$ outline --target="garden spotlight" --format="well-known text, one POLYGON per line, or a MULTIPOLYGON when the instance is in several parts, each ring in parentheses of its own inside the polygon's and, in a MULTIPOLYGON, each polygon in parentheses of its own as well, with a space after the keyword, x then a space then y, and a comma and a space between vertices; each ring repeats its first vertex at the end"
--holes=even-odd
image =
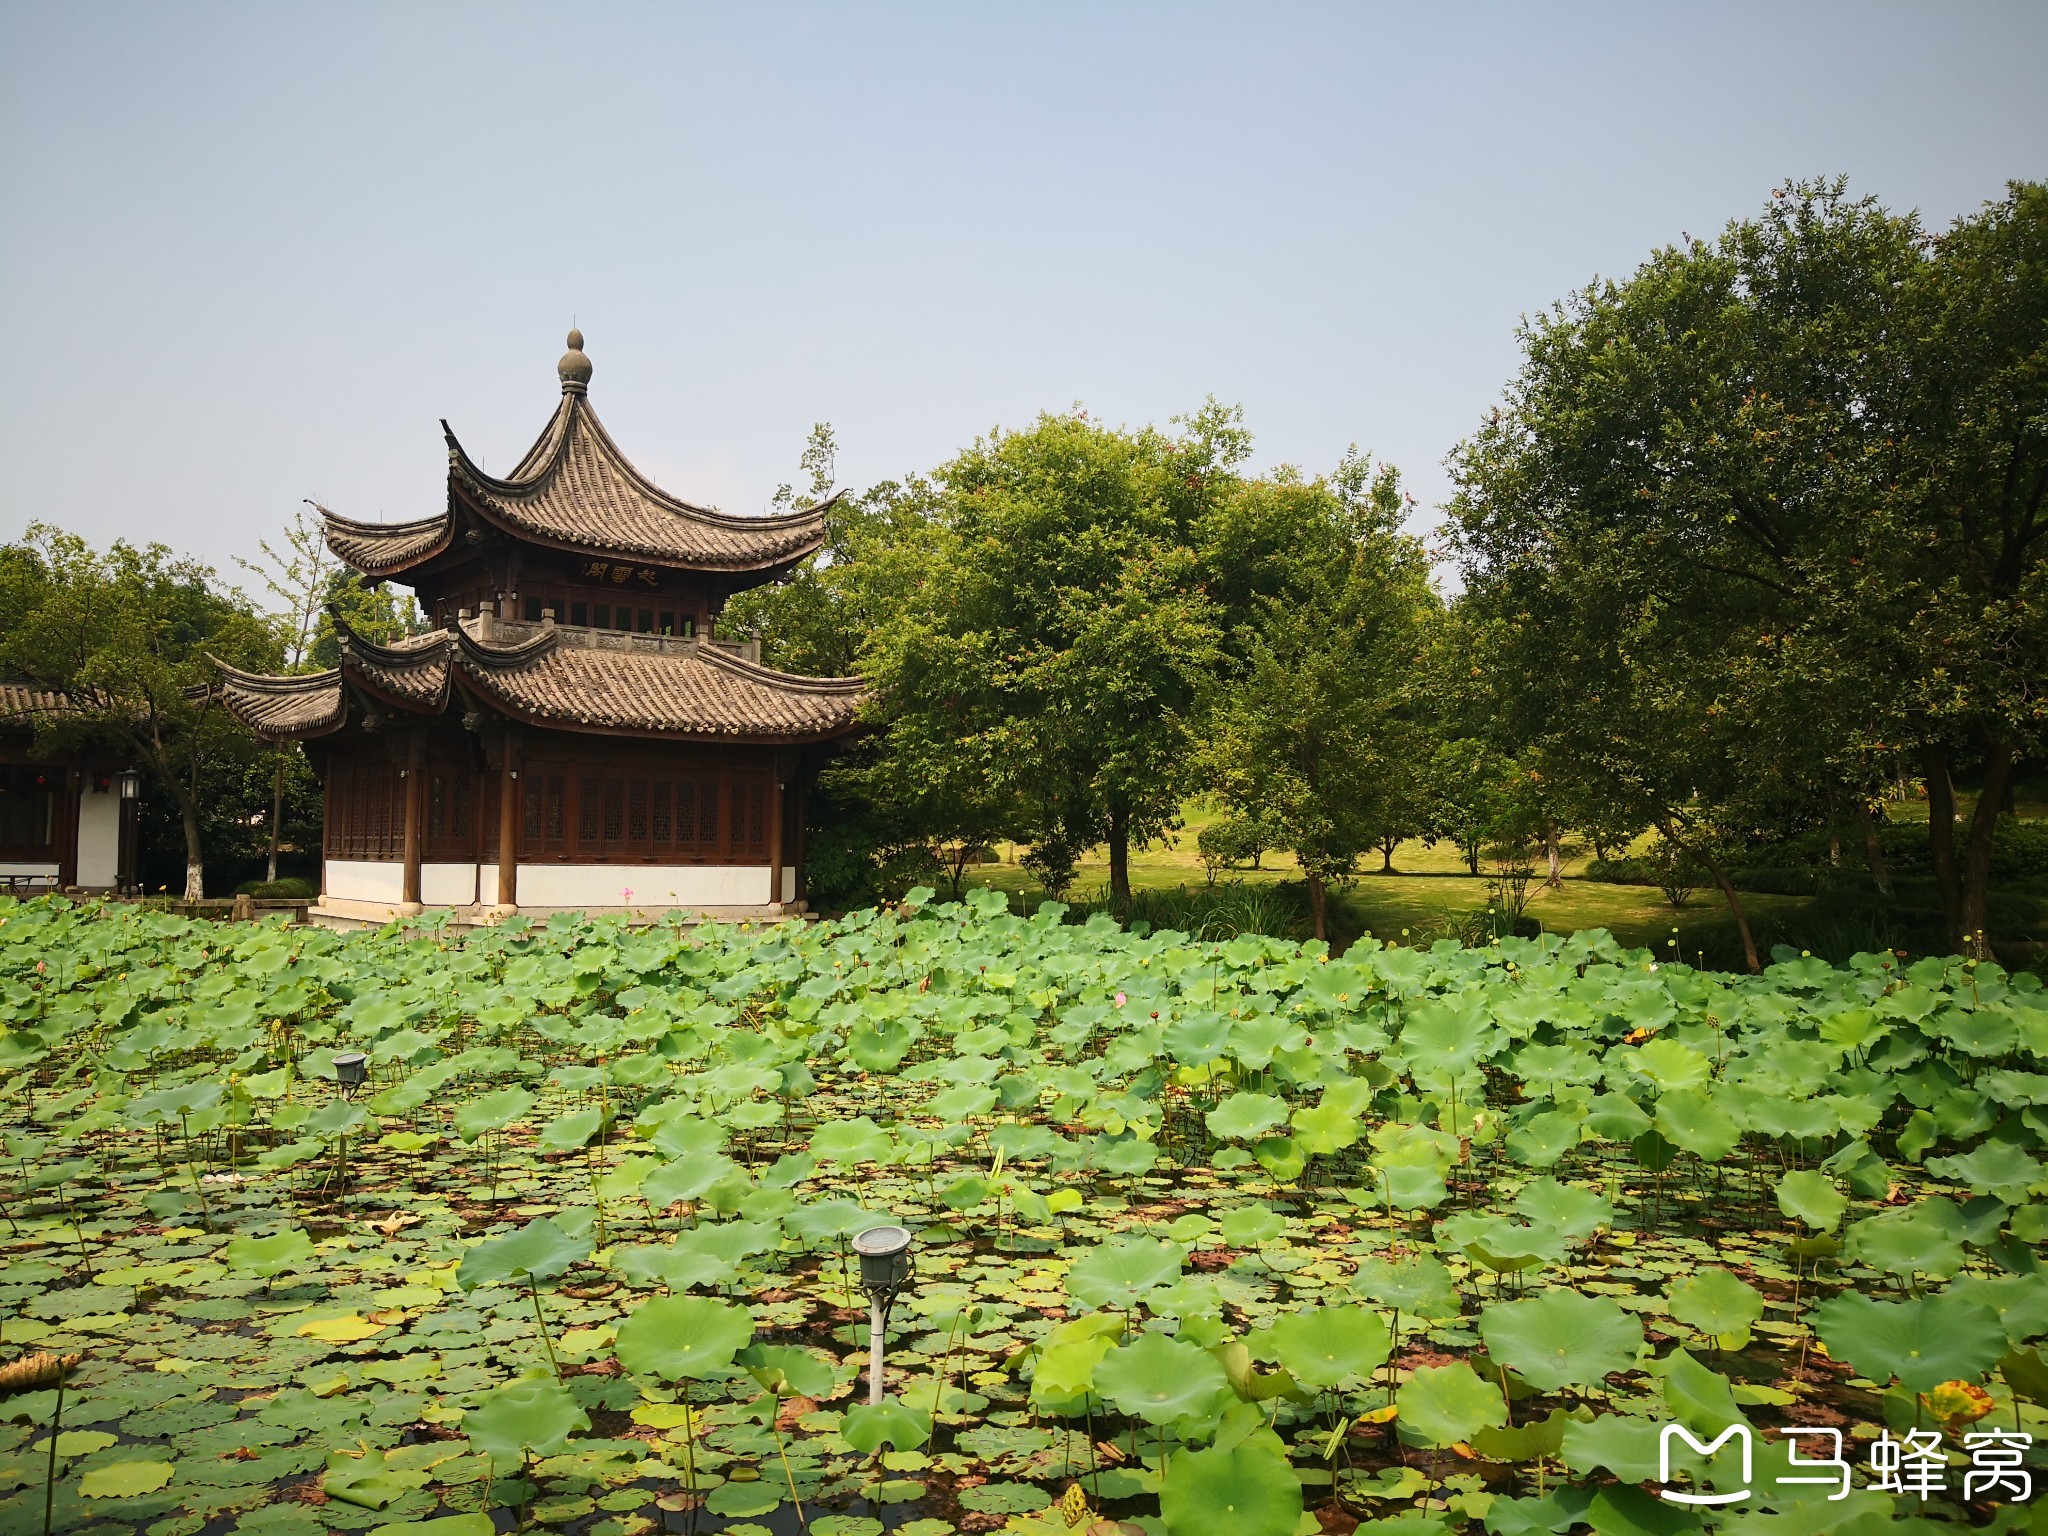
POLYGON ((871 1332, 869 1402, 877 1405, 883 1401, 884 1339, 888 1315, 896 1295, 910 1281, 912 1234, 904 1226, 884 1225, 864 1230, 852 1238, 852 1246, 860 1261, 862 1288, 869 1297, 871 1332))
POLYGON ((352 1088, 362 1085, 367 1079, 367 1056, 360 1052, 339 1053, 332 1059, 337 1081, 345 1094, 352 1088))

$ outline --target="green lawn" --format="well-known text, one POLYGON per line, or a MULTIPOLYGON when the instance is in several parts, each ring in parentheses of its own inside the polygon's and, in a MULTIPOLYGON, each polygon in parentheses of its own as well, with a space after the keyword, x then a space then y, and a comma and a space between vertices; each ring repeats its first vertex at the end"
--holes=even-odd
MULTIPOLYGON (((1566 844, 1563 884, 1551 890, 1532 880, 1528 915, 1551 932, 1606 927, 1624 942, 1724 965, 1740 963, 1736 924, 1712 884, 1703 884, 1683 909, 1674 911, 1657 888, 1590 881, 1581 877, 1591 851, 1566 844)), ((1333 939, 1342 946, 1363 932, 1413 942, 1447 934, 1487 903, 1490 865, 1474 878, 1454 847, 1411 840, 1396 849, 1393 874, 1365 873, 1333 896, 1333 939)), ((1761 948, 1780 942, 1841 958, 1862 948, 1921 947, 1931 941, 1926 910, 1910 901, 1885 908, 1860 900, 1745 892, 1742 900, 1761 948)), ((1131 880, 1137 892, 1201 891, 1208 882, 1197 849, 1198 833, 1222 813, 1191 804, 1180 828, 1161 843, 1132 851, 1131 880)), ((1032 904, 1044 893, 1018 861, 1017 845, 999 845, 1000 862, 969 869, 965 883, 999 888, 1032 904)), ((1226 871, 1219 880, 1253 886, 1299 882, 1298 864, 1290 855, 1275 852, 1261 859, 1259 867, 1226 871)), ((1102 898, 1109 880, 1106 849, 1096 848, 1083 859, 1069 900, 1102 898)), ((1925 802, 1907 802, 1888 808, 1893 820, 1925 822, 1925 802)), ((2020 805, 2022 817, 2048 819, 2048 803, 2020 805)), ((1377 853, 1360 862, 1376 872, 1377 853)), ((1844 859, 1857 857, 1857 850, 1844 846, 1844 859)))

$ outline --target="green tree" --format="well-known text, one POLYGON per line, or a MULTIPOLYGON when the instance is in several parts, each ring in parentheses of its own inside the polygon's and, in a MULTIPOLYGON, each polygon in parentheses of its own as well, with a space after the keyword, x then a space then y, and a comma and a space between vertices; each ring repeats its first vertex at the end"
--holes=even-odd
POLYGON ((1524 329, 1524 364, 1501 408, 1458 453, 1454 527, 1473 601, 1495 626, 1502 709, 1525 739, 1624 820, 1653 825, 1702 861, 1748 932, 1717 848, 1759 835, 1759 809, 1793 783, 1822 805, 1851 804, 1904 746, 1928 762, 1936 865, 1951 825, 1940 798, 1957 761, 1983 767, 1987 803, 1947 891, 1952 941, 1982 943, 1991 823, 2014 755, 2040 740, 2041 631, 2044 326, 2041 195, 2031 188, 1931 243, 1916 223, 1826 182, 1783 188, 1759 217, 1735 223, 1719 238, 1661 250, 1626 282, 1594 284, 1524 329))
POLYGON ((210 568, 174 557, 163 545, 137 547, 118 541, 101 554, 75 536, 35 523, 0 561, 1 671, 62 696, 68 708, 37 717, 38 739, 58 748, 97 742, 113 744, 149 773, 177 809, 184 847, 186 898, 202 897, 208 822, 247 811, 208 801, 208 786, 236 776, 261 749, 218 705, 212 656, 254 671, 278 666, 282 649, 277 628, 234 592, 222 589, 210 568))
MULTIPOLYGON (((260 561, 238 560, 240 565, 258 579, 275 604, 274 616, 283 644, 283 668, 292 674, 312 669, 313 650, 323 628, 333 631, 323 609, 336 567, 326 545, 323 525, 307 503, 282 530, 279 546, 259 539, 260 561)), ((265 882, 278 879, 278 859, 286 828, 288 788, 294 801, 307 802, 315 782, 302 748, 296 743, 281 743, 265 749, 271 761, 270 809, 267 826, 265 882)))
POLYGON ((1247 619, 1233 638, 1234 658, 1210 692, 1207 743, 1201 759, 1207 781, 1237 815, 1270 826, 1275 844, 1293 852, 1303 870, 1316 936, 1326 938, 1328 886, 1352 873, 1358 852, 1400 832, 1411 818, 1413 684, 1436 604, 1421 543, 1399 532, 1399 479, 1384 467, 1365 487, 1302 478, 1290 472, 1239 485, 1203 518, 1205 554, 1220 589, 1234 582, 1247 619))
POLYGON ((1891 345, 1878 361, 1889 479, 1876 525, 1863 531, 1843 612, 1851 644, 1875 647, 1896 685, 1903 728, 1886 732, 1917 747, 1930 800, 1930 852, 1955 945, 1982 949, 1989 931, 1988 892, 1996 818, 2008 807, 2016 765, 2041 753, 2048 730, 2048 505, 2048 184, 2013 183, 2004 199, 1954 223, 1906 279, 1891 345), (1949 784, 1965 764, 1981 774, 1981 791, 1959 854, 1949 784))
POLYGON ((1027 431, 994 433, 936 471, 931 511, 870 555, 858 590, 879 598, 861 650, 860 670, 876 684, 876 720, 906 774, 951 761, 986 784, 971 796, 947 794, 948 803, 1002 807, 1014 833, 1056 853, 1066 866, 1081 848, 1108 843, 1112 896, 1129 900, 1129 849, 1171 827, 1191 783, 1197 689, 1219 656, 1218 620, 1189 542, 1191 529, 1244 449, 1232 414, 1212 406, 1183 422, 1180 435, 1106 428, 1083 415, 1043 416, 1027 431))

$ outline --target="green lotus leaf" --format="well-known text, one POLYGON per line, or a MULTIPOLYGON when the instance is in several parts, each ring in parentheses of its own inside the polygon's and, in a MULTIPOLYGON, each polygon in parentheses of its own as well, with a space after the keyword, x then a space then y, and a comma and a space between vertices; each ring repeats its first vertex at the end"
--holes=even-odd
POLYGON ((1128 1344, 1110 1351, 1097 1363, 1093 1376, 1094 1391, 1115 1404, 1120 1411, 1158 1425, 1203 1412, 1229 1384, 1223 1368, 1207 1351, 1161 1334, 1144 1333, 1128 1344))
POLYGON ((1561 1455, 1567 1467, 1583 1475, 1604 1468, 1627 1483, 1641 1483, 1659 1476, 1661 1420, 1653 1417, 1636 1417, 1609 1413, 1598 1416, 1590 1422, 1569 1421, 1565 1426, 1561 1455))
POLYGON ((1307 1153, 1292 1137, 1267 1137, 1255 1143, 1252 1150, 1255 1159, 1277 1182, 1288 1182, 1298 1179, 1305 1168, 1307 1153))
POLYGON ((87 1498, 128 1498, 155 1491, 168 1483, 177 1469, 174 1463, 152 1460, 136 1460, 107 1463, 86 1470, 81 1479, 78 1491, 87 1498))
POLYGON ((901 1020, 864 1020, 849 1031, 847 1038, 847 1055, 856 1067, 868 1072, 890 1072, 899 1066, 915 1041, 916 1035, 908 1024, 901 1020))
POLYGON ((591 1429, 590 1420, 568 1388, 550 1378, 526 1377, 501 1385, 463 1415, 462 1426, 474 1446, 500 1464, 521 1462, 526 1455, 547 1456, 561 1453, 574 1433, 591 1429))
POLYGON ((2036 1271, 2025 1274, 1990 1277, 1967 1276, 1954 1282, 1945 1294, 1958 1300, 1983 1304, 1998 1316, 2011 1344, 2019 1346, 2048 1333, 2048 1271, 2036 1271))
POLYGON ((1468 1364, 1461 1361, 1439 1367, 1419 1366, 1396 1392, 1397 1419, 1403 1438, 1424 1446, 1441 1448, 1464 1442, 1481 1429, 1502 1426, 1506 1421, 1506 1405, 1498 1388, 1481 1379, 1468 1364))
POLYGON ((266 1280, 288 1271, 301 1269, 315 1257, 314 1247, 309 1237, 301 1230, 294 1228, 263 1238, 240 1236, 231 1238, 222 1255, 230 1268, 246 1271, 266 1280))
POLYGON ((1739 1350, 1747 1346, 1753 1325, 1763 1317, 1766 1302, 1760 1293, 1726 1269, 1707 1268, 1675 1286, 1668 1293, 1668 1310, 1675 1319, 1715 1338, 1723 1350, 1739 1350))
POLYGON ((1777 1203, 1783 1213, 1820 1232, 1832 1232, 1847 1210, 1848 1201, 1826 1175, 1810 1170, 1800 1170, 1785 1175, 1779 1182, 1776 1193, 1777 1203))
POLYGON ((986 1203, 992 1188, 987 1178, 971 1174, 963 1174, 948 1183, 938 1191, 939 1201, 952 1209, 964 1213, 986 1203))
POLYGON ((1621 1063, 1627 1070, 1655 1086, 1662 1093, 1693 1088, 1707 1082, 1712 1066, 1704 1054, 1667 1037, 1657 1036, 1634 1050, 1619 1052, 1621 1063))
POLYGON ((1608 1140, 1632 1142, 1652 1127, 1652 1120, 1633 1099, 1622 1093, 1611 1092, 1598 1095, 1588 1102, 1584 1127, 1587 1134, 1608 1140))
POLYGON ((457 1284, 465 1291, 484 1285, 506 1282, 530 1283, 558 1277, 591 1255, 593 1245, 589 1236, 573 1237, 551 1217, 538 1217, 511 1234, 483 1242, 466 1251, 456 1273, 457 1284))
POLYGON ((768 1391, 779 1397, 796 1395, 821 1399, 829 1395, 835 1383, 833 1366, 810 1350, 802 1347, 754 1344, 738 1351, 733 1360, 768 1391))
POLYGON ((1179 1245, 1156 1239, 1136 1239, 1102 1244, 1092 1249, 1075 1262, 1067 1273, 1065 1284, 1068 1295, 1090 1309, 1110 1308, 1129 1310, 1144 1302, 1154 1288, 1171 1284, 1179 1278, 1186 1253, 1179 1245))
POLYGON ((640 1195, 653 1210, 660 1211, 678 1201, 693 1201, 701 1198, 714 1187, 741 1171, 733 1160, 714 1150, 698 1150, 686 1153, 650 1171, 640 1183, 640 1195))
POLYGON ((1505 1146, 1510 1157, 1524 1166, 1542 1169, 1552 1167, 1579 1143, 1582 1135, 1582 1122, 1572 1114, 1551 1110, 1536 1114, 1508 1134, 1505 1146))
POLYGON ((1401 1210, 1433 1208, 1449 1197, 1444 1165, 1432 1160, 1413 1163, 1377 1162, 1371 1170, 1376 1180, 1375 1201, 1383 1201, 1401 1210))
POLYGON ((1069 1339, 1042 1348, 1035 1359, 1031 1387, 1032 1401, 1036 1404, 1071 1403, 1094 1391, 1094 1370, 1115 1342, 1109 1334, 1099 1333, 1069 1339))
POLYGON ((1255 1437, 1228 1449, 1178 1450, 1168 1460, 1166 1478, 1160 1489, 1160 1512, 1169 1536, 1206 1536, 1227 1531, 1232 1536, 1293 1536, 1303 1510, 1302 1486, 1283 1451, 1265 1437, 1255 1437))
POLYGON ((605 1122, 602 1108, 592 1107, 562 1116, 542 1128, 535 1140, 542 1149, 552 1152, 567 1152, 580 1149, 596 1136, 605 1122))
POLYGON ((1369 1379, 1390 1357, 1393 1342, 1387 1326, 1377 1314, 1354 1305, 1325 1305, 1285 1314, 1274 1320, 1266 1330, 1269 1349, 1278 1362, 1298 1380, 1311 1387, 1329 1389, 1369 1379))
POLYGON ((712 1287, 730 1284, 738 1277, 733 1263, 702 1252, 661 1245, 629 1245, 612 1250, 609 1263, 615 1271, 636 1284, 662 1287, 679 1292, 702 1286, 712 1287))
POLYGON ((457 1133, 465 1143, 472 1143, 491 1132, 503 1130, 527 1115, 536 1103, 534 1096, 522 1088, 508 1087, 489 1092, 460 1106, 455 1112, 454 1123, 457 1133))
POLYGON ((894 1146, 894 1140, 868 1117, 862 1116, 847 1120, 832 1121, 820 1126, 813 1137, 808 1151, 821 1162, 833 1161, 848 1164, 885 1160, 894 1146))
POLYGON ((1991 1194, 2009 1206, 2023 1206, 2031 1193, 2048 1190, 2048 1168, 2012 1143, 1986 1141, 1962 1155, 1930 1159, 1926 1165, 1931 1174, 1965 1184, 1972 1190, 1991 1194))
POLYGON ((1663 1400, 1671 1416, 1678 1422, 1700 1432, 1713 1433, 1747 1420, 1734 1400, 1730 1379, 1704 1365, 1682 1347, 1649 1364, 1649 1374, 1661 1379, 1663 1400))
POLYGON ((1591 1190, 1564 1184, 1547 1176, 1531 1182, 1518 1193, 1513 1203, 1514 1210, 1536 1225, 1550 1227, 1573 1243, 1583 1242, 1601 1228, 1613 1226, 1615 1210, 1611 1202, 1591 1190))
POLYGON ((933 1097, 925 1106, 926 1112, 946 1122, 957 1123, 989 1113, 997 1105, 999 1094, 992 1088, 971 1084, 958 1084, 933 1097))
POLYGON ((1296 1110, 1290 1119, 1294 1139, 1310 1156, 1329 1156, 1352 1146, 1359 1139, 1360 1129, 1356 1116, 1335 1105, 1326 1103, 1296 1110))
POLYGON ((1995 1313, 1980 1302, 1940 1294, 1894 1302, 1879 1301, 1856 1293, 1844 1293, 1814 1309, 1813 1322, 1832 1357, 1849 1361, 1860 1374, 1883 1383, 1895 1378, 1910 1391, 1924 1392, 1948 1380, 1974 1380, 2002 1357, 2007 1351, 2006 1331, 1995 1313))
POLYGON ((362 1107, 347 1101, 336 1100, 321 1106, 307 1117, 302 1128, 312 1136, 328 1139, 351 1132, 366 1123, 368 1116, 362 1107))
POLYGON ((839 1433, 857 1452, 872 1456, 885 1442, 898 1452, 913 1451, 930 1439, 933 1421, 930 1414, 910 1407, 895 1398, 887 1398, 880 1404, 860 1404, 847 1409, 839 1433))
POLYGON ((1254 1246, 1280 1238, 1286 1231, 1286 1220, 1281 1214, 1262 1204, 1251 1204, 1223 1212, 1217 1225, 1224 1244, 1236 1247, 1254 1246))
POLYGON ((1850 1223, 1844 1232, 1844 1255, 1850 1262, 1864 1264, 1883 1273, 1904 1277, 1923 1275, 1946 1280, 1958 1272, 1966 1259, 1962 1240, 1964 1227, 1955 1206, 1944 1200, 1924 1200, 1902 1210, 1888 1211, 1850 1223))
POLYGON ((1546 1418, 1517 1426, 1483 1429, 1475 1433, 1471 1441, 1474 1450, 1491 1460, 1522 1462, 1555 1455, 1561 1450, 1565 1428, 1572 1420, 1563 1409, 1553 1409, 1546 1418))
POLYGON ((1360 1295, 1400 1314, 1434 1321, 1455 1318, 1462 1312, 1462 1302, 1449 1270, 1438 1259, 1425 1255, 1412 1255, 1395 1261, 1373 1256, 1361 1261, 1350 1285, 1360 1295))
POLYGON ((763 1479, 751 1482, 727 1482, 712 1490, 706 1498, 705 1507, 709 1513, 745 1521, 772 1513, 784 1502, 785 1494, 775 1483, 763 1479))
POLYGON ((430 1481, 429 1473, 388 1466, 386 1452, 376 1449, 366 1449, 360 1454, 338 1451, 330 1452, 320 1486, 329 1499, 371 1510, 381 1510, 413 1489, 430 1481))
POLYGON ((1601 1384, 1609 1374, 1634 1368, 1645 1339, 1641 1323, 1612 1300, 1554 1288, 1530 1299, 1489 1306, 1480 1313, 1479 1330, 1490 1358, 1503 1363, 1540 1391, 1601 1384))
POLYGON ((1225 1099, 1205 1116, 1205 1122, 1211 1134, 1226 1140, 1251 1141, 1286 1122, 1288 1112, 1285 1102, 1269 1095, 1239 1092, 1225 1099))
POLYGON ((1100 1148, 1095 1159, 1097 1166, 1112 1174, 1131 1176, 1147 1172, 1158 1163, 1159 1151, 1154 1143, 1131 1136, 1125 1136, 1106 1141, 1100 1148))
POLYGON ((614 1348, 618 1359, 629 1371, 669 1381, 710 1379, 725 1375, 732 1367, 735 1354, 751 1340, 754 1322, 746 1308, 710 1298, 671 1295, 646 1301, 620 1324, 614 1348))
POLYGON ((1665 1093, 1658 1101, 1655 1118, 1655 1129, 1674 1145, 1707 1161, 1717 1161, 1727 1156, 1740 1142, 1741 1129, 1727 1112, 1704 1094, 1689 1089, 1665 1093))
POLYGON ((1496 1272, 1511 1273, 1561 1259, 1566 1251, 1565 1236, 1550 1226, 1517 1223, 1503 1216, 1465 1211, 1439 1223, 1437 1229, 1441 1242, 1462 1251, 1496 1272))

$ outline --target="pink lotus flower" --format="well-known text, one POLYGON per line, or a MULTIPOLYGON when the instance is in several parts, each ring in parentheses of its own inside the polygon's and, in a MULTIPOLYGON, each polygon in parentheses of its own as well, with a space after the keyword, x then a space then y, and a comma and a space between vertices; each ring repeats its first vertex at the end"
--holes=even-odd
POLYGON ((1120 1008, 1125 1007, 1127 1000, 1126 992, 1120 991, 1115 994, 1115 1007, 1120 1008))

